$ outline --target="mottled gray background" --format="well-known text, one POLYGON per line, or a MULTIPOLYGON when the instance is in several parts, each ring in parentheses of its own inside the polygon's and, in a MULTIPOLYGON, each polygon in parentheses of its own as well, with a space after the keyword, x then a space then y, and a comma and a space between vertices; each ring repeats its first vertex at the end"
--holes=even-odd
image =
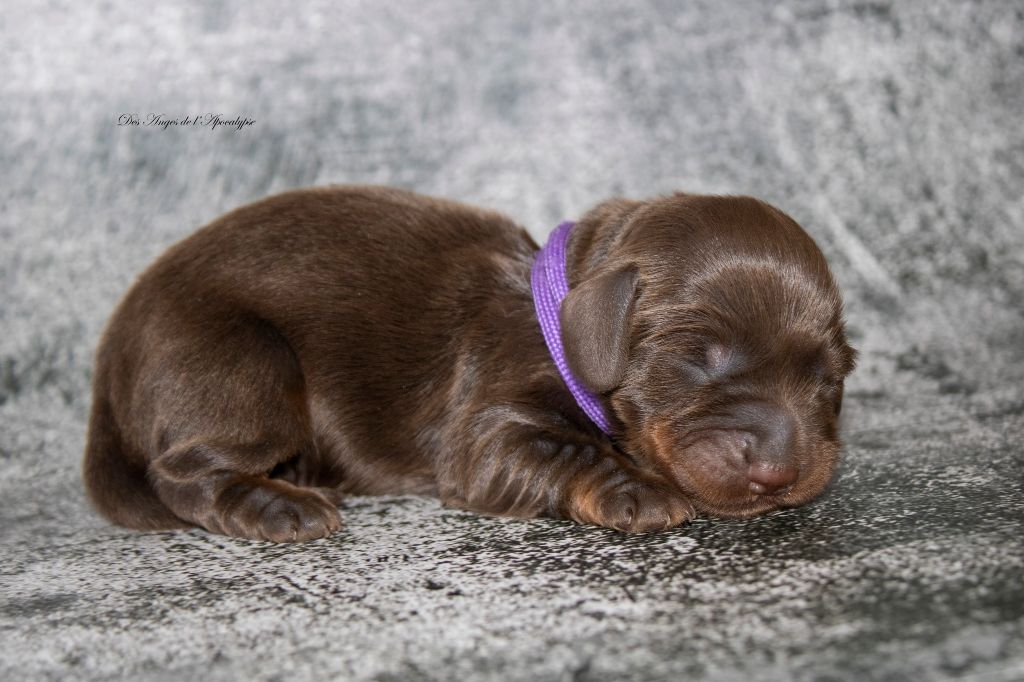
POLYGON ((1024 316, 1024 7, 1018 2, 496 2, 137 3, 64 1, 5 4, 0 30, 0 632, 0 678, 604 680, 637 679, 1021 679, 1024 675, 1024 316), (635 538, 560 522, 484 519, 417 498, 350 500, 343 535, 297 547, 233 541, 199 532, 135 534, 110 526, 89 511, 78 479, 93 349, 105 318, 135 274, 172 242, 231 207, 286 188, 332 182, 391 183, 504 210, 542 238, 553 225, 614 194, 642 197, 673 190, 755 194, 789 211, 821 242, 845 291, 853 340, 863 353, 844 412, 848 455, 832 492, 813 505, 746 522, 701 521, 669 533, 635 538), (209 112, 255 119, 247 129, 117 127, 119 114, 183 116, 209 112))

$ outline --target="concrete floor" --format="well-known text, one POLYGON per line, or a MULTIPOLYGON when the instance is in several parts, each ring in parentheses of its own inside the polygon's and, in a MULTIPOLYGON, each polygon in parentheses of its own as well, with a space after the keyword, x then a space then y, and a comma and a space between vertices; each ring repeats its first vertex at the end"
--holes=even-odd
POLYGON ((1024 185, 1024 12, 1010 2, 574 3, 311 3, 286 11, 266 2, 155 5, 118 1, 11 9, 0 29, 0 426, 0 679, 439 679, 552 680, 691 679, 844 680, 931 679, 1014 680, 1024 678, 1024 185), (373 182, 405 186, 503 210, 541 238, 557 223, 614 194, 641 197, 674 190, 755 194, 789 211, 820 241, 844 290, 853 340, 863 354, 844 408, 845 460, 833 489, 815 504, 749 521, 702 520, 665 534, 637 537, 555 521, 509 521, 443 509, 433 500, 353 498, 344 505, 345 532, 305 546, 273 546, 191 532, 138 534, 109 526, 89 511, 78 479, 93 349, 106 317, 135 274, 172 242, 231 207, 285 188, 332 182, 373 182), (210 113, 255 120, 244 128, 117 126, 121 114, 175 118, 210 113))

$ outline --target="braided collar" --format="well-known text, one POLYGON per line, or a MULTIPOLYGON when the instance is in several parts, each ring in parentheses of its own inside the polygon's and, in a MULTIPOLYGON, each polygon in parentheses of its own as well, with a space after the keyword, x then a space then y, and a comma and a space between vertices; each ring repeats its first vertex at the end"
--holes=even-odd
POLYGON ((531 274, 531 287, 538 320, 549 352, 566 385, 580 407, 594 423, 606 434, 610 433, 609 419, 599 398, 579 381, 572 372, 567 362, 561 334, 560 307, 569 290, 566 263, 566 246, 575 222, 567 221, 561 223, 551 234, 547 242, 537 255, 531 274))

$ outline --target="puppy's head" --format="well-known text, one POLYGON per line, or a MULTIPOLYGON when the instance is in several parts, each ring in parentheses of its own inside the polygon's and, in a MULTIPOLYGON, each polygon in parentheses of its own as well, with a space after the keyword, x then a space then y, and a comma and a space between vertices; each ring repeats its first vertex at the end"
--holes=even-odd
POLYGON ((841 299, 820 249, 794 221, 778 210, 752 198, 679 195, 644 202, 616 200, 603 204, 579 221, 569 252, 570 291, 561 309, 564 345, 572 371, 594 391, 607 397, 615 415, 617 443, 641 466, 659 471, 685 491, 700 510, 717 516, 744 517, 806 502, 823 492, 834 473, 840 449, 837 425, 845 378, 853 369, 856 353, 845 340, 841 299))

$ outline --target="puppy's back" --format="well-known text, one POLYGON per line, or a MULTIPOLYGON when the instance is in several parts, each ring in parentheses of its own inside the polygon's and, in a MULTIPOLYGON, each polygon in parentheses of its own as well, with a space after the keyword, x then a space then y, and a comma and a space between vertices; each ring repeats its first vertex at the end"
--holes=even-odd
MULTIPOLYGON (((144 529, 174 528, 188 525, 164 506, 151 485, 149 465, 174 436, 166 422, 170 404, 181 414, 189 400, 201 404, 203 396, 167 388, 175 377, 190 371, 188 354, 245 353, 252 348, 265 348, 266 371, 281 385, 300 385, 293 401, 308 404, 319 395, 352 405, 347 414, 380 410, 374 394, 410 396, 408 406, 388 398, 396 422, 416 408, 414 386, 437 368, 439 354, 476 289, 500 285, 504 265, 493 262, 495 257, 514 260, 519 268, 528 268, 534 245, 519 227, 495 213, 394 188, 341 186, 288 192, 231 211, 170 248, 135 282, 112 316, 97 351, 92 410, 83 470, 87 490, 99 512, 121 525, 144 529), (388 386, 377 385, 383 375, 373 369, 389 366, 388 386)), ((399 481, 408 471, 395 471, 391 480, 383 473, 380 481, 398 489, 425 485, 399 481)), ((395 430, 393 446, 411 439, 395 430)), ((223 365, 239 361, 225 356, 223 365)))

